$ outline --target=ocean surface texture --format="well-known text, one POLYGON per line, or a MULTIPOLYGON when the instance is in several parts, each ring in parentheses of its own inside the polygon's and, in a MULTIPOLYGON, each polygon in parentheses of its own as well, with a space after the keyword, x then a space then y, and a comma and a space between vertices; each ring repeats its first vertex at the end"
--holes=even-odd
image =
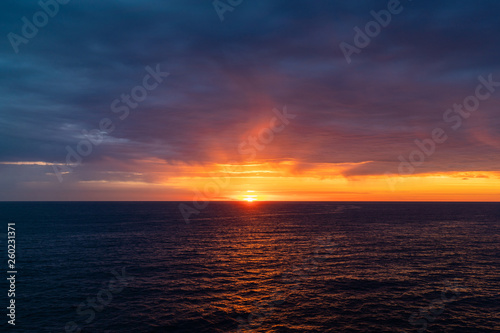
POLYGON ((16 222, 16 327, 7 324, 8 286, 5 276, 0 284, 1 332, 263 332, 500 332, 500 203, 283 203, 257 202, 211 203, 187 224, 178 210, 179 203, 5 203, 0 203, 2 271, 7 278, 7 222, 16 222))

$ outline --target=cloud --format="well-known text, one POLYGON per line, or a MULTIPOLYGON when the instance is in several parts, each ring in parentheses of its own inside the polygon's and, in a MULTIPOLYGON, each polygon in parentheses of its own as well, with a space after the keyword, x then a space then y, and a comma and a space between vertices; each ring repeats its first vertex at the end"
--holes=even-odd
MULTIPOLYGON (((413 140, 426 138, 434 127, 443 126, 443 111, 473 92, 479 75, 491 74, 499 80, 500 35, 491 33, 500 29, 496 14, 500 8, 496 2, 474 3, 467 1, 402 1, 405 9, 348 65, 337 45, 342 41, 352 41, 355 26, 363 27, 371 18, 370 10, 380 11, 385 6, 369 1, 349 2, 279 0, 270 2, 243 2, 221 23, 210 1, 180 0, 119 1, 107 2, 91 0, 83 2, 73 1, 61 7, 58 14, 15 54, 6 37, 0 48, 0 162, 33 161, 64 163, 68 146, 75 147, 81 139, 82 131, 98 128, 100 119, 111 118, 116 127, 74 173, 88 180, 117 179, 100 171, 143 173, 148 180, 155 178, 140 170, 129 170, 134 161, 160 160, 169 165, 179 164, 202 165, 242 159, 236 148, 246 135, 272 116, 272 108, 286 105, 298 118, 258 155, 258 159, 284 161, 292 159, 304 165, 327 163, 363 163, 342 172, 345 177, 376 175, 397 168, 399 155, 409 154, 414 148, 413 140), (122 121, 110 109, 111 102, 142 82, 146 67, 158 64, 172 74, 122 121)), ((499 170, 500 116, 497 111, 500 94, 496 94, 483 105, 418 172, 499 170)), ((1 4, 2 35, 21 32, 23 15, 29 18, 40 9, 37 1, 9 1, 1 4)), ((8 188, 15 189, 20 182, 33 180, 58 181, 52 176, 24 166, 2 166, 8 188)))

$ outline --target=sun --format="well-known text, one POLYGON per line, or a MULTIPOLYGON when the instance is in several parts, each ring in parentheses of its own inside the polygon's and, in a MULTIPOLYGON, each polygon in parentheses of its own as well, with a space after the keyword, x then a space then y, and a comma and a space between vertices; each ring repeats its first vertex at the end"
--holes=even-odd
MULTIPOLYGON (((245 194, 242 200, 245 201, 250 202, 248 203, 253 202, 258 200, 258 196, 254 194, 245 194)), ((250 190, 248 190, 247 193, 254 193, 254 191, 250 190)))

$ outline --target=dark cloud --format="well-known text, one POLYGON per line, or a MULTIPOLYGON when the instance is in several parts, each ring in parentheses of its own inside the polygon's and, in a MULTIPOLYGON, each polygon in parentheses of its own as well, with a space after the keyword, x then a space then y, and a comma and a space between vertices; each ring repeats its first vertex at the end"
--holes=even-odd
MULTIPOLYGON (((401 1, 403 9, 360 54, 352 54, 353 63, 347 64, 339 47, 341 41, 353 44, 354 26, 362 27, 372 19, 370 11, 386 9, 387 2, 363 1, 349 2, 280 0, 260 2, 246 0, 220 21, 210 1, 183 0, 165 1, 158 0, 70 1, 26 44, 19 45, 19 53, 15 53, 6 35, 10 32, 21 34, 22 16, 30 18, 40 9, 37 1, 5 0, 0 6, 2 42, 0 48, 0 161, 65 161, 67 144, 74 148, 82 137, 81 131, 98 128, 101 118, 111 118, 116 128, 86 160, 85 179, 92 178, 92 165, 110 158, 124 162, 141 159, 159 158, 171 163, 205 163, 240 158, 237 148, 244 136, 273 115, 271 109, 285 105, 299 117, 259 157, 265 159, 296 159, 305 163, 353 163, 372 161, 346 172, 346 176, 379 174, 398 165, 397 157, 412 152, 415 138, 426 139, 434 127, 445 127, 442 117, 445 110, 474 92, 478 76, 491 74, 500 81, 500 22, 497 17, 500 4, 494 1, 401 1), (147 67, 157 65, 172 74, 122 121, 110 108, 111 102, 142 82, 147 67)), ((420 172, 440 171, 499 170, 500 117, 497 108, 500 98, 498 93, 483 103, 480 109, 445 143, 420 172)), ((25 181, 45 177, 24 166, 25 181)), ((13 185, 24 178, 18 175, 5 182, 13 185)))

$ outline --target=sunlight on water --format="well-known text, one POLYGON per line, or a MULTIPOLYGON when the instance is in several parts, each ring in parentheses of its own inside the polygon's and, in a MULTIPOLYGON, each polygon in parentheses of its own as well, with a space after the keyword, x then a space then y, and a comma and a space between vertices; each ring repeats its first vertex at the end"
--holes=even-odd
POLYGON ((19 301, 23 310, 19 312, 19 321, 35 332, 39 326, 52 331, 63 331, 67 322, 74 322, 85 331, 196 332, 414 332, 425 327, 428 332, 498 332, 499 313, 498 298, 500 205, 496 204, 458 204, 292 203, 242 202, 212 203, 186 226, 174 203, 1 203, 2 215, 15 219, 22 228, 19 232, 19 259, 23 267, 19 301), (135 278, 86 324, 88 317, 77 311, 79 304, 97 295, 122 267, 135 278))

